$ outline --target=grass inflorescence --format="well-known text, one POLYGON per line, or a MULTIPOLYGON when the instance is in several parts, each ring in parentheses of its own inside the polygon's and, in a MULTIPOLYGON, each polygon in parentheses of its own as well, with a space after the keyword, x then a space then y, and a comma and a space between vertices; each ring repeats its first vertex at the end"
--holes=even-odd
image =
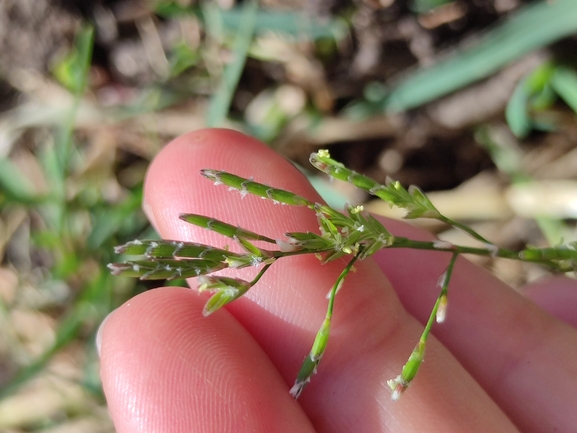
POLYGON ((427 340, 434 323, 441 323, 445 320, 448 302, 448 290, 453 269, 458 257, 464 253, 542 263, 559 272, 568 272, 577 270, 577 251, 575 243, 545 248, 528 247, 518 252, 498 247, 467 226, 445 217, 421 190, 414 186, 406 189, 398 182, 389 179, 385 186, 349 169, 331 158, 328 151, 322 150, 311 155, 310 160, 315 167, 334 178, 346 181, 380 198, 391 205, 406 210, 405 218, 432 218, 462 230, 476 241, 481 241, 483 246, 475 247, 454 244, 444 241, 420 241, 394 236, 375 218, 365 213, 362 206, 347 206, 344 213, 324 204, 312 202, 294 193, 263 184, 222 171, 203 169, 201 174, 218 185, 222 184, 245 195, 250 194, 287 205, 308 207, 317 217, 320 233, 304 232, 285 233, 288 240, 276 240, 207 216, 188 214, 179 216, 184 221, 231 238, 240 245, 244 253, 235 253, 209 245, 170 240, 133 241, 116 248, 116 253, 141 256, 137 259, 108 265, 113 274, 144 279, 168 279, 198 277, 200 290, 213 292, 205 307, 204 314, 208 315, 245 294, 277 260, 294 255, 315 254, 325 263, 350 255, 348 263, 335 282, 328 296, 327 312, 309 353, 305 359, 290 392, 297 399, 316 371, 329 341, 331 322, 336 295, 356 261, 365 259, 383 248, 409 248, 453 253, 446 269, 439 279, 440 292, 419 341, 398 376, 388 381, 393 400, 397 400, 411 383, 424 359, 427 340), (252 266, 260 269, 253 281, 210 275, 217 271, 228 268, 243 268, 252 266), (255 240, 270 244, 273 249, 265 249, 254 244, 255 240))

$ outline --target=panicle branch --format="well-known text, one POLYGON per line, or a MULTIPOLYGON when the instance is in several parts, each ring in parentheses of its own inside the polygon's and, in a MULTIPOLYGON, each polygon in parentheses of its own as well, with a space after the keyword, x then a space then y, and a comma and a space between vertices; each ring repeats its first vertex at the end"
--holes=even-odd
POLYGON ((271 187, 267 185, 255 182, 251 179, 247 179, 222 171, 205 169, 200 171, 203 176, 213 181, 216 185, 223 184, 231 188, 240 192, 242 197, 250 194, 258 196, 262 198, 269 199, 275 202, 295 206, 311 206, 314 204, 303 197, 291 192, 276 188, 271 187))
POLYGON ((318 332, 317 333, 311 350, 303 362, 293 386, 290 390, 290 394, 296 399, 300 396, 304 388, 310 381, 312 376, 316 373, 318 365, 325 352, 330 334, 330 330, 334 306, 335 298, 345 279, 352 269, 354 264, 358 258, 356 254, 349 262, 345 268, 341 273, 333 285, 328 297, 329 301, 326 315, 318 332))
POLYGON ((248 240, 268 242, 269 243, 276 243, 275 240, 248 230, 235 226, 229 224, 203 215, 193 214, 180 214, 179 218, 184 221, 202 228, 213 231, 230 238, 239 238, 248 240))
POLYGON ((331 158, 328 150, 321 150, 317 153, 312 153, 309 160, 314 167, 334 178, 348 182, 387 202, 391 205, 407 210, 406 218, 433 218, 438 219, 441 215, 422 191, 413 185, 407 190, 397 181, 388 178, 386 185, 382 185, 365 176, 347 168, 342 164, 331 158))
POLYGON ((240 255, 229 251, 198 243, 166 240, 135 240, 120 246, 115 247, 115 254, 136 255, 142 255, 149 259, 184 258, 196 258, 217 261, 224 260, 229 257, 237 257, 240 255))
POLYGON ((180 260, 166 259, 145 259, 143 260, 131 260, 121 263, 117 263, 109 264, 108 267, 114 275, 119 276, 132 277, 136 277, 142 280, 153 280, 164 279, 169 280, 177 278, 190 278, 218 271, 227 267, 227 263, 209 260, 199 259, 180 260))
POLYGON ((439 284, 441 287, 441 291, 431 312, 427 323, 424 329, 419 341, 413 350, 406 364, 404 365, 400 375, 393 379, 388 380, 387 382, 392 392, 391 397, 394 401, 398 400, 408 387, 416 375, 424 359, 427 340, 432 328, 434 322, 440 323, 444 321, 446 314, 448 285, 451 277, 454 266, 459 254, 458 252, 454 252, 450 262, 446 270, 439 279, 439 284))

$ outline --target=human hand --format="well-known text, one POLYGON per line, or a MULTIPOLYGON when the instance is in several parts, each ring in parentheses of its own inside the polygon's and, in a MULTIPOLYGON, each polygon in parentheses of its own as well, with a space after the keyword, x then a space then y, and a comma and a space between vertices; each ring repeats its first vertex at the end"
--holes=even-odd
MULTIPOLYGON (((529 292, 559 318, 547 313, 480 268, 459 259, 449 289, 448 320, 432 329, 436 337, 429 338, 425 360, 409 391, 393 403, 386 380, 397 376, 419 338, 438 293, 437 280, 447 265, 450 256, 437 252, 406 250, 384 250, 355 266, 337 297, 328 348, 315 376, 296 402, 288 392, 326 312, 326 295, 344 265, 339 261, 322 265, 312 256, 290 257, 276 263, 247 295, 208 317, 201 315, 206 298, 183 288, 163 288, 140 294, 111 314, 101 329, 100 347, 103 385, 117 432, 356 432, 514 432, 574 431, 577 421, 577 282, 559 277, 533 286, 529 292)), ((287 231, 318 231, 316 219, 309 209, 277 205, 250 195, 243 198, 205 180, 198 173, 203 167, 224 170, 300 194, 316 202, 320 198, 298 171, 266 146, 247 136, 228 130, 201 130, 182 136, 165 147, 151 164, 145 186, 145 210, 162 238, 194 241, 220 246, 227 243, 221 236, 178 220, 179 213, 201 213, 278 239, 287 231)), ((428 234, 399 222, 387 221, 385 226, 395 234, 415 238, 428 238, 428 234)), ((235 272, 250 275, 254 268, 235 272)))

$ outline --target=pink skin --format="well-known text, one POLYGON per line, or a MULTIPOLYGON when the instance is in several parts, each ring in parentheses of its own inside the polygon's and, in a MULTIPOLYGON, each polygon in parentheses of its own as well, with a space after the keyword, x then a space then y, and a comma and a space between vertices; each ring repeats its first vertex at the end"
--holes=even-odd
MULTIPOLYGON (((350 432, 571 432, 577 423, 577 330, 577 282, 560 278, 534 285, 529 292, 537 304, 514 291, 483 270, 460 258, 450 288, 447 322, 435 326, 427 348, 426 359, 414 383, 400 401, 392 402, 386 381, 398 374, 419 337, 438 292, 436 282, 448 263, 448 254, 407 250, 387 250, 359 264, 337 296, 331 338, 317 374, 297 402, 287 393, 326 313, 326 295, 345 262, 341 261, 321 266, 313 256, 284 259, 275 264, 246 296, 207 318, 200 314, 207 297, 183 288, 160 288, 137 296, 110 315, 101 330, 102 381, 117 432, 350 432)), ((222 237, 180 221, 177 215, 184 212, 205 214, 280 239, 286 231, 318 231, 318 224, 309 209, 278 205, 252 196, 241 197, 200 177, 202 167, 224 170, 303 195, 314 202, 320 199, 298 170, 257 140, 229 130, 201 130, 182 136, 165 147, 151 164, 145 187, 145 211, 163 238, 202 242, 222 246, 230 242, 222 237)), ((396 235, 423 238, 431 236, 400 222, 384 221, 396 235)), ((254 268, 235 274, 254 275, 254 268)))

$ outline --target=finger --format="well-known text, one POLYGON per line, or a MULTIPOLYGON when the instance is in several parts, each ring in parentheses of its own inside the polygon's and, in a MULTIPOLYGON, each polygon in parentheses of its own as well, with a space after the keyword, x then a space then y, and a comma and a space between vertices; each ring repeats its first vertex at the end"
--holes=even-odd
MULTIPOLYGON (((577 332, 543 311, 530 301, 493 276, 464 259, 457 262, 449 288, 447 321, 434 328, 434 333, 522 429, 527 432, 558 431, 572 431, 577 423, 577 414, 573 409, 576 403, 575 390, 577 386, 577 332)), ((438 293, 437 280, 448 264, 448 256, 428 251, 408 250, 400 254, 396 251, 383 250, 377 254, 376 259, 396 290, 405 308, 423 323, 426 319, 438 293), (401 267, 408 261, 415 264, 409 273, 401 267), (414 285, 415 276, 422 281, 421 285, 414 285)), ((387 221, 387 226, 400 236, 416 238, 432 238, 428 233, 397 222, 387 221)))
POLYGON ((101 375, 110 411, 118 433, 155 432, 260 432, 313 432, 312 426, 300 408, 286 392, 284 382, 270 361, 248 333, 227 312, 207 318, 202 317, 203 301, 186 289, 164 288, 139 295, 114 312, 101 329, 101 375))
MULTIPOLYGON (((413 389, 400 403, 392 404, 386 380, 397 375, 419 337, 423 328, 404 312, 390 286, 376 267, 367 261, 360 264, 338 295, 330 343, 317 375, 299 400, 319 431, 346 431, 369 432, 386 431, 394 427, 398 431, 493 431, 506 431, 513 428, 507 419, 451 356, 433 338, 428 348, 427 359, 413 389)), ((206 214, 274 238, 281 237, 285 231, 318 231, 318 223, 308 209, 276 205, 249 195, 241 199, 222 186, 216 187, 196 174, 203 168, 224 170, 300 194, 312 200, 319 199, 301 174, 284 160, 258 141, 235 132, 223 130, 203 130, 181 137, 167 146, 155 160, 148 173, 145 190, 148 213, 162 237, 198 241, 222 246, 226 241, 214 234, 179 221, 178 214, 185 212, 206 214)), ((315 257, 289 257, 274 264, 246 297, 230 305, 228 309, 250 333, 267 354, 289 386, 312 342, 326 311, 325 296, 345 264, 337 261, 320 267, 315 257)))
POLYGON ((523 289, 522 293, 538 305, 545 311, 562 321, 567 323, 577 329, 577 282, 573 279, 562 277, 555 277, 540 280, 530 284, 523 289))

